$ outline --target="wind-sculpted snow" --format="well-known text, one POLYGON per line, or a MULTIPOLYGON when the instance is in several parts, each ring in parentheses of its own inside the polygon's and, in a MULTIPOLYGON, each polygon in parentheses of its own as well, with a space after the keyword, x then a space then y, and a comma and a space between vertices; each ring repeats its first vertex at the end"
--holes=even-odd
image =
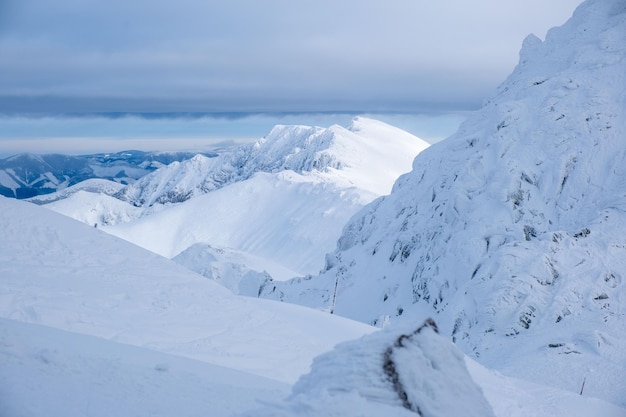
POLYGON ((586 378, 586 393, 626 405, 626 304, 624 300, 626 269, 626 87, 624 79, 626 72, 626 6, 622 0, 584 2, 564 26, 550 30, 544 42, 531 35, 524 42, 518 66, 483 108, 463 124, 455 135, 421 153, 414 161, 412 172, 398 179, 391 194, 364 208, 345 228, 336 252, 328 256, 326 271, 318 278, 265 285, 263 295, 333 310, 342 315, 377 325, 401 317, 437 314, 442 328, 465 352, 490 365, 517 375, 540 380, 577 392, 586 378))
POLYGON ((292 394, 283 404, 271 406, 249 413, 250 416, 404 416, 447 417, 451 416, 482 417, 494 416, 491 407, 468 372, 461 352, 447 340, 439 335, 435 323, 430 319, 420 326, 394 328, 368 335, 358 340, 342 343, 332 351, 316 358, 310 373, 302 377, 293 387, 292 394))
POLYGON ((183 202, 195 196, 219 189, 230 184, 251 178, 257 172, 274 173, 285 171, 315 175, 345 186, 356 186, 379 195, 388 193, 393 182, 399 175, 409 170, 412 158, 428 145, 419 139, 401 130, 377 121, 357 117, 349 128, 334 126, 329 128, 281 125, 274 127, 267 136, 252 144, 244 145, 224 152, 216 158, 207 158, 199 155, 189 160, 175 163, 144 177, 120 191, 116 196, 137 206, 183 202), (371 169, 373 164, 378 164, 382 169, 371 169))

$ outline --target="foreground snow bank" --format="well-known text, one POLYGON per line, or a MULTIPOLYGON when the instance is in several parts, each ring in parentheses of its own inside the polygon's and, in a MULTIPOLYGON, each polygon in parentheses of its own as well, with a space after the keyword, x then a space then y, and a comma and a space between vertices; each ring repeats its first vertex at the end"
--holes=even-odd
POLYGON ((76 417, 136 417, 140 416, 161 417, 183 416, 188 417, 227 417, 254 407, 260 399, 279 398, 287 394, 289 386, 280 382, 208 363, 48 327, 0 318, 0 417, 46 417, 53 416, 76 417))
POLYGON ((293 388, 292 395, 282 404, 272 405, 248 415, 283 416, 379 416, 383 415, 406 416, 446 416, 485 417, 494 416, 491 407, 468 373, 463 356, 457 348, 439 334, 435 322, 429 319, 418 327, 399 326, 365 336, 360 339, 340 344, 332 351, 316 358, 311 372, 300 379, 293 388))
POLYGON ((308 369, 312 358, 332 348, 336 343, 357 337, 374 330, 368 326, 335 316, 289 304, 236 296, 223 287, 165 259, 100 231, 38 206, 0 196, 0 317, 51 327, 203 361, 293 384, 308 369))

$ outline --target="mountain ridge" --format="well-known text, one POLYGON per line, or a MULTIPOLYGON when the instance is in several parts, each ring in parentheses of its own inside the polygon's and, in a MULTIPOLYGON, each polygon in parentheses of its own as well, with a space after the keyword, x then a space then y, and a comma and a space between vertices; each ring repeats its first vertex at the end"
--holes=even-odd
MULTIPOLYGON (((132 150, 118 152, 86 155, 47 154, 25 153, 14 155, 0 160, 0 195, 21 199, 32 198, 34 202, 38 202, 37 196, 50 194, 89 179, 104 179, 124 184, 132 182, 146 174, 174 161, 188 159, 197 153, 177 152, 147 152, 132 150)), ((216 154, 207 153, 208 157, 216 154)))
POLYGON ((410 158, 430 145, 404 131, 379 121, 357 116, 347 128, 336 125, 327 128, 298 125, 276 125, 266 136, 251 144, 242 145, 214 158, 195 157, 190 160, 171 165, 148 175, 122 189, 115 196, 136 206, 150 206, 157 204, 180 203, 198 195, 214 191, 233 183, 249 179, 257 172, 274 173, 289 171, 304 175, 311 175, 337 183, 345 187, 355 186, 377 194, 390 192, 390 185, 402 171, 394 168, 391 159, 402 166, 410 164, 410 158), (363 161, 371 161, 373 157, 383 159, 389 168, 385 171, 375 170, 376 176, 368 175, 363 161), (384 140, 385 146, 379 144, 384 140))

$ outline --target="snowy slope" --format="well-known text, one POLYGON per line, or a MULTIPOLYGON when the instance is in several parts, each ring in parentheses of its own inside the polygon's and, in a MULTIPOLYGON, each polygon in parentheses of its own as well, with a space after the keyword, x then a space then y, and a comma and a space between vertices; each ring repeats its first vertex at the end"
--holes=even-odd
MULTIPOLYGON (((50 203, 45 203, 45 208, 60 213, 89 225, 101 226, 112 225, 130 222, 140 217, 145 213, 143 209, 133 206, 126 202, 113 197, 109 194, 83 188, 85 181, 69 188, 70 192, 60 191, 53 194, 53 199, 50 203)), ((35 203, 39 204, 46 196, 36 198, 35 203)))
POLYGON ((207 194, 196 197, 182 204, 168 207, 149 216, 145 216, 133 222, 104 228, 108 232, 169 258, 176 256, 195 245, 202 243, 228 251, 235 250, 267 261, 259 272, 276 270, 270 264, 279 265, 293 274, 280 273, 286 277, 317 273, 323 268, 324 254, 333 248, 343 226, 353 214, 362 207, 362 194, 358 190, 340 188, 333 184, 307 179, 293 172, 285 171, 277 174, 259 173, 245 181, 241 181, 207 194))
POLYGON ((257 297, 259 290, 263 284, 273 279, 286 280, 297 275, 295 271, 289 269, 280 264, 265 258, 249 254, 249 253, 223 247, 217 248, 207 244, 198 243, 191 246, 172 259, 175 262, 210 279, 213 279, 237 294, 257 297))
POLYGON ((48 326, 196 359, 291 383, 307 370, 312 357, 329 349, 338 342, 359 336, 370 331, 371 327, 297 306, 236 296, 221 286, 183 268, 168 260, 90 227, 35 205, 0 197, 0 208, 3 214, 0 220, 0 317, 48 326))
POLYGON ((375 120, 359 117, 347 128, 335 125, 328 128, 278 125, 264 138, 256 142, 227 151, 214 158, 209 158, 199 155, 187 161, 176 162, 145 177, 121 190, 116 197, 139 206, 150 206, 154 204, 177 203, 249 178, 258 172, 275 173, 288 170, 299 174, 316 175, 343 187, 354 186, 375 195, 387 194, 396 178, 409 170, 414 156, 427 147, 427 143, 402 130, 375 120))
POLYGON ((443 331, 451 336, 465 352, 505 372, 577 392, 586 377, 586 393, 626 405, 626 305, 624 298, 626 271, 626 183, 624 139, 626 132, 626 41, 626 6, 624 2, 591 0, 583 3, 564 26, 550 30, 544 42, 531 35, 524 42, 517 68, 479 112, 465 122, 456 134, 422 152, 415 160, 412 172, 398 179, 391 195, 371 203, 350 221, 338 243, 338 250, 327 258, 326 272, 312 279, 265 285, 264 296, 325 308, 333 308, 336 313, 369 323, 436 314, 443 331))
POLYGON ((226 417, 257 407, 259 400, 284 397, 288 393, 289 385, 268 379, 203 362, 89 336, 68 332, 53 328, 0 318, 0 415, 8 417, 44 417, 53 416, 76 417, 128 417, 147 416, 154 417, 197 416, 226 417))
POLYGON ((125 185, 110 180, 98 178, 91 178, 68 187, 49 194, 39 195, 25 200, 41 205, 50 203, 68 198, 77 192, 82 191, 98 194, 112 195, 120 191, 125 185))
MULTIPOLYGON (((0 277, 0 415, 34 417, 61 415, 69 417, 120 416, 229 416, 274 403, 278 408, 288 393, 288 385, 309 369, 313 357, 330 350, 335 343, 359 337, 374 329, 341 318, 287 304, 234 296, 222 287, 181 268, 167 260, 67 218, 27 203, 0 197, 0 277)), ((625 411, 601 402, 498 376, 470 362, 470 375, 480 385, 498 417, 514 417, 548 415, 556 417, 602 416, 619 417, 625 411)), ((333 386, 336 382, 324 377, 324 367, 317 367, 294 388, 298 405, 325 411, 322 415, 333 415, 335 402, 325 402, 311 387, 333 386)), ((375 361, 382 337, 348 344, 338 350, 349 355, 329 355, 330 364, 341 365, 333 373, 361 360, 354 352, 363 352, 365 361, 375 361)), ((363 404, 362 399, 347 394, 338 398, 349 416, 363 404)), ((354 368, 346 376, 347 388, 368 390, 357 377, 361 370, 354 368)), ((403 408, 391 405, 385 409, 399 412, 384 415, 406 415, 403 408)))

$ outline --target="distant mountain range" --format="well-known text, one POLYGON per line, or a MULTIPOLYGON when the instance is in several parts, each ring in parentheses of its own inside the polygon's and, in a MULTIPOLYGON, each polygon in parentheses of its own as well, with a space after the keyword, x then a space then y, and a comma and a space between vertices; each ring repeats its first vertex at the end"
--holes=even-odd
MULTIPOLYGON (((52 193, 89 179, 97 178, 110 180, 122 184, 128 184, 157 169, 173 162, 185 160, 193 157, 197 153, 181 152, 145 152, 132 150, 113 153, 77 156, 57 154, 45 154, 41 155, 30 153, 19 154, 0 160, 0 195, 21 199, 52 193)), ((210 157, 217 156, 211 152, 204 155, 210 157)))

